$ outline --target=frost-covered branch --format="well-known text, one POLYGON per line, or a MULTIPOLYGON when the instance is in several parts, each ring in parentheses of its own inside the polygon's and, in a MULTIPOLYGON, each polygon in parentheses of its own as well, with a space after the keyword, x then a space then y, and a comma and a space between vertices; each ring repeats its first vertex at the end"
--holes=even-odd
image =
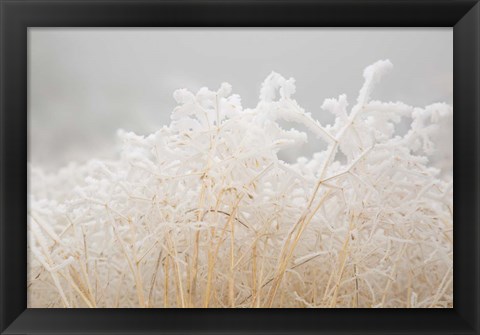
POLYGON ((173 93, 178 105, 172 113, 170 124, 145 137, 123 131, 117 133, 124 147, 118 160, 105 161, 93 160, 83 165, 72 164, 54 174, 47 174, 37 167, 30 167, 28 224, 29 236, 28 307, 453 307, 452 269, 453 185, 451 169, 441 170, 432 164, 439 150, 434 145, 438 133, 451 125, 452 107, 441 103, 419 108, 399 102, 382 102, 371 99, 373 88, 393 65, 387 59, 367 67, 364 72, 365 81, 354 104, 350 109, 345 95, 325 100, 321 108, 334 114, 335 122, 324 126, 294 100, 295 81, 273 72, 262 85, 259 104, 254 108, 244 110, 239 97, 226 82, 215 92, 203 87, 195 94, 183 89, 173 93), (293 165, 280 160, 277 153, 290 146, 321 139, 328 147, 308 158, 302 156, 293 165), (278 120, 293 122, 305 126, 308 132, 283 129, 278 120), (402 136, 397 128, 401 122, 411 125, 402 136))

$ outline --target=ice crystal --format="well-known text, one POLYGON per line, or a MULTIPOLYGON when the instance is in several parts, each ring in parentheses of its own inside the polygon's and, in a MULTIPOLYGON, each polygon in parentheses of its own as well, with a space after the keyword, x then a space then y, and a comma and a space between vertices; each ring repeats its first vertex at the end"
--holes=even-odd
POLYGON ((418 108, 404 104, 371 100, 372 89, 393 65, 386 59, 367 67, 364 72, 365 82, 354 105, 350 109, 345 95, 325 100, 321 108, 336 115, 334 124, 323 126, 293 100, 294 81, 272 72, 262 85, 259 103, 255 108, 243 109, 239 95, 231 95, 232 87, 224 82, 217 92, 202 87, 196 95, 182 88, 173 94, 178 105, 171 115, 171 123, 147 137, 123 131, 117 133, 124 146, 118 159, 109 161, 93 160, 84 165, 72 164, 54 174, 45 174, 41 169, 30 167, 28 225, 29 276, 28 281, 29 307, 453 307, 452 233, 453 229, 452 170, 435 167, 434 136, 451 123, 452 108, 444 103, 418 108), (327 148, 309 158, 301 157, 292 165, 277 158, 279 150, 308 141, 325 141, 327 148), (279 120, 301 124, 308 132, 281 128, 279 120), (396 125, 403 120, 410 122, 410 128, 402 137, 396 133, 396 125))

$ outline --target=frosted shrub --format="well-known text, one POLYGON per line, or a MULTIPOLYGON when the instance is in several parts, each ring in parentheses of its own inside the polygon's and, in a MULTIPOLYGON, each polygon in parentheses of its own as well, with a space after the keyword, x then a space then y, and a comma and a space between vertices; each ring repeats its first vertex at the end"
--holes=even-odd
POLYGON ((452 170, 441 171, 430 163, 436 152, 432 140, 443 121, 451 119, 452 108, 442 102, 418 109, 399 102, 387 103, 371 100, 372 88, 392 66, 389 61, 380 61, 364 69, 365 82, 354 105, 350 109, 345 95, 325 100, 321 108, 336 115, 333 125, 323 126, 293 100, 295 82, 272 72, 262 85, 259 104, 254 109, 243 109, 239 96, 232 94, 230 84, 222 84, 218 92, 202 88, 196 95, 184 89, 173 93, 178 105, 172 113, 171 124, 146 137, 119 130, 123 148, 119 158, 111 161, 92 161, 82 166, 71 165, 51 176, 31 167, 28 221, 29 241, 29 307, 453 307, 452 237, 453 231, 452 170), (326 141, 327 149, 289 165, 277 157, 279 150, 308 141, 326 141), (306 126, 309 132, 281 129, 279 119, 306 126), (410 123, 410 128, 402 137, 394 128, 402 120, 410 123))

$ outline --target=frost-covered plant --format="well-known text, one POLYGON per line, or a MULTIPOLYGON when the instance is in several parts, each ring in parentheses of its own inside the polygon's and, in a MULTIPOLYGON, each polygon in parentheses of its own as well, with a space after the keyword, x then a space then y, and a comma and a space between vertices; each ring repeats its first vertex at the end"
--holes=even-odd
POLYGON ((238 95, 232 95, 230 84, 222 84, 217 92, 202 88, 196 95, 184 89, 174 92, 178 107, 173 111, 171 124, 146 137, 120 131, 123 148, 118 159, 110 161, 92 161, 83 166, 71 165, 50 176, 31 167, 28 224, 29 277, 28 281, 29 307, 453 307, 452 235, 452 171, 442 174, 428 162, 434 152, 432 138, 442 120, 451 118, 452 107, 439 103, 417 109, 402 103, 384 103, 370 98, 373 87, 392 66, 388 60, 378 62, 364 69, 365 82, 353 107, 349 108, 346 95, 324 101, 322 108, 336 115, 334 125, 323 126, 293 100, 294 81, 272 72, 262 85, 259 104, 254 109, 243 109, 238 95), (291 164, 278 159, 278 152, 291 145, 308 141, 306 132, 282 129, 278 120, 295 122, 308 128, 310 140, 320 139, 329 144, 325 150, 291 164), (409 130, 401 137, 394 128, 402 119, 411 122, 409 130))

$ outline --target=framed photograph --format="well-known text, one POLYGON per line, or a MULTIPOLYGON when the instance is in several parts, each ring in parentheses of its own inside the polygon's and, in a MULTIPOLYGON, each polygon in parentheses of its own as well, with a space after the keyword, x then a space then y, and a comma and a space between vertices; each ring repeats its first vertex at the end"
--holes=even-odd
POLYGON ((101 333, 410 333, 479 334, 479 184, 480 6, 477 1, 263 1, 129 1, 43 1, 1 0, 1 232, 0 334, 101 333))

